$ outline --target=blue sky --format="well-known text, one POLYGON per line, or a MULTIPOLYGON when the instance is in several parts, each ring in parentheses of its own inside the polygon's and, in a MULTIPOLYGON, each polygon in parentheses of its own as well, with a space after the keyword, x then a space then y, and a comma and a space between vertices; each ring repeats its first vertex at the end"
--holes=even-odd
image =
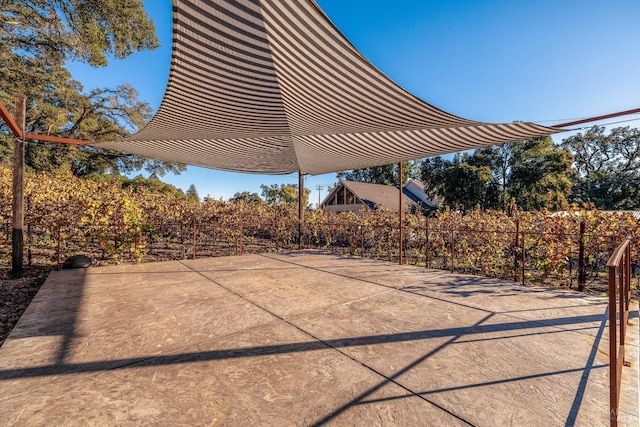
MULTIPOLYGON (((640 107, 640 0, 446 0, 397 0, 393 2, 376 0, 318 0, 317 2, 346 37, 372 62, 403 87, 429 103, 453 114, 475 120, 493 122, 532 121, 548 125, 640 107)), ((141 99, 157 109, 162 98, 169 73, 171 45, 171 0, 143 0, 149 16, 154 20, 161 45, 156 51, 138 53, 125 60, 111 60, 107 68, 94 68, 81 64, 70 64, 69 70, 87 91, 95 87, 108 87, 127 82, 139 91, 141 99)), ((231 173, 189 166, 181 175, 167 175, 162 179, 186 190, 193 182, 201 196, 227 199, 238 191, 260 192, 260 184, 297 183, 297 175, 272 176, 231 173)), ((335 184, 335 174, 305 177, 305 185, 313 190, 311 202, 319 200, 317 186, 324 186, 321 197, 326 194, 326 187, 335 184)), ((640 126, 640 115, 602 122, 635 119, 615 126, 640 126)), ((553 138, 558 142, 569 134, 561 134, 553 138)))

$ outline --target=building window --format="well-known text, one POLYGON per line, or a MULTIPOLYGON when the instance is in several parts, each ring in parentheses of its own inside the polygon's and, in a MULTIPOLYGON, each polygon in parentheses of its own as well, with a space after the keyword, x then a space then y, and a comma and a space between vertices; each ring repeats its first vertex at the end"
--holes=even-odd
POLYGON ((346 193, 346 204, 355 204, 355 199, 354 194, 347 190, 346 193))
POLYGON ((345 203, 345 189, 344 187, 340 187, 336 193, 336 198, 338 206, 339 205, 341 205, 345 203))

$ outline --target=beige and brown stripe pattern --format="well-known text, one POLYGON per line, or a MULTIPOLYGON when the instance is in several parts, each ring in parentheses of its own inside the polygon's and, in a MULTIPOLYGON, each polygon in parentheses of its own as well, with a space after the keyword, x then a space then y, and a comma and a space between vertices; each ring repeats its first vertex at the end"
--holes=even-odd
POLYGON ((127 139, 103 143, 98 146, 150 157, 229 171, 274 174, 298 172, 317 174, 383 164, 453 152, 486 145, 553 133, 560 130, 529 123, 494 124, 471 121, 444 112, 417 98, 400 87, 374 66, 346 40, 313 0, 173 0, 173 51, 170 75, 165 95, 157 114, 145 128, 127 139))

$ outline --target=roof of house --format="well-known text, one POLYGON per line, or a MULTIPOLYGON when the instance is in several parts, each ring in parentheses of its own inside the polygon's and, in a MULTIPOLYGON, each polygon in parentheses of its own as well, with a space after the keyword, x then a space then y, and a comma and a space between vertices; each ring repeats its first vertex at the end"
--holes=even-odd
MULTIPOLYGON (((348 181, 340 181, 337 187, 324 199, 323 204, 333 196, 340 186, 343 186, 353 193, 359 199, 368 206, 373 209, 381 207, 393 211, 398 211, 399 197, 398 187, 392 186, 360 182, 348 181)), ((404 210, 408 210, 418 205, 405 194, 403 194, 403 200, 404 210)))

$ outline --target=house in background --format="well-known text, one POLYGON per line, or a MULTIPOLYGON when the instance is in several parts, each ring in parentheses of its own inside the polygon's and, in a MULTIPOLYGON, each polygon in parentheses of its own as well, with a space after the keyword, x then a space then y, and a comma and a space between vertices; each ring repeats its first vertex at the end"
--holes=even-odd
MULTIPOLYGON (((399 204, 399 192, 398 187, 392 186, 350 181, 340 181, 319 206, 329 212, 336 213, 348 211, 357 212, 364 210, 373 210, 383 208, 397 213, 399 204)), ((402 189, 403 193, 402 197, 403 211, 408 212, 425 208, 435 208, 436 204, 427 197, 422 183, 411 179, 402 189)))

